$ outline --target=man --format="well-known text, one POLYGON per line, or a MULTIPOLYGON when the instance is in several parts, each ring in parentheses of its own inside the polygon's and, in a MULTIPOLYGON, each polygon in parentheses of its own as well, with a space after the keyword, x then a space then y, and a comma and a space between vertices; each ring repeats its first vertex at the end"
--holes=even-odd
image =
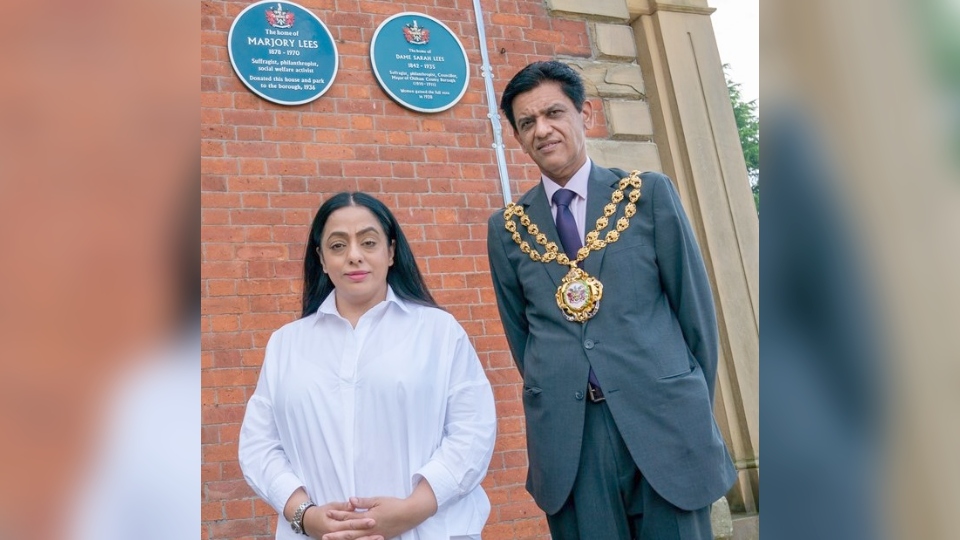
POLYGON ((524 152, 539 166, 543 180, 506 211, 497 211, 489 220, 488 253, 501 319, 513 357, 522 376, 529 462, 527 488, 544 511, 554 540, 711 539, 710 505, 728 491, 736 475, 713 415, 718 335, 711 289, 698 246, 670 179, 652 171, 629 178, 627 172, 596 166, 586 154, 586 130, 592 123, 592 108, 578 73, 560 62, 534 62, 515 75, 505 89, 500 103, 524 152), (609 225, 597 224, 607 208, 609 225))

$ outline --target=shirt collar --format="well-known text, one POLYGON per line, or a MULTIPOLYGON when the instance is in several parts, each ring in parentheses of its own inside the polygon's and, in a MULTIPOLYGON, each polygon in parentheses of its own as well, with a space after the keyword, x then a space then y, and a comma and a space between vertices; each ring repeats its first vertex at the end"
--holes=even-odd
MULTIPOLYGON (((336 289, 334 289, 321 304, 317 311, 318 318, 322 315, 335 315, 342 318, 336 307, 336 289)), ((375 309, 384 304, 394 304, 398 306, 405 312, 410 313, 410 308, 408 303, 396 295, 391 286, 388 283, 386 298, 384 302, 382 302, 371 308, 371 310, 375 309)))
POLYGON ((570 178, 565 186, 561 186, 553 180, 543 175, 541 177, 547 199, 553 207, 553 196, 555 192, 562 188, 574 191, 578 197, 585 200, 587 195, 589 174, 591 169, 592 162, 588 156, 583 166, 570 178))

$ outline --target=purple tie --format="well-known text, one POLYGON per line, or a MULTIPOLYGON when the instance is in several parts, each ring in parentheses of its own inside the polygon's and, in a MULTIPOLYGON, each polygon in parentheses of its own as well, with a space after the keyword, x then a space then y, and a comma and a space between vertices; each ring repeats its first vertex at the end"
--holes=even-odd
MULTIPOLYGON (((552 201, 557 206, 556 219, 556 225, 564 251, 571 260, 576 260, 577 252, 582 246, 579 230, 569 206, 577 193, 567 189, 560 189, 553 194, 552 201)), ((595 391, 601 395, 599 383, 591 366, 588 377, 589 383, 595 387, 595 391)))
POLYGON ((556 218, 556 224, 561 243, 567 256, 572 260, 576 259, 578 250, 582 247, 582 243, 577 225, 569 206, 572 201, 576 197, 576 193, 567 189, 560 189, 554 193, 552 198, 553 202, 557 207, 556 218))

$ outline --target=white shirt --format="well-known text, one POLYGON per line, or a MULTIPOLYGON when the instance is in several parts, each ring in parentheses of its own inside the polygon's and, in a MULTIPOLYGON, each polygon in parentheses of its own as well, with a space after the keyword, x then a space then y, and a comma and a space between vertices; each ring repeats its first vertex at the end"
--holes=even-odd
POLYGON ((70 528, 62 537, 74 540, 164 540, 195 537, 201 516, 195 497, 195 487, 200 480, 200 433, 196 428, 200 421, 200 409, 196 407, 200 386, 200 334, 184 336, 156 351, 151 352, 129 372, 123 374, 112 390, 115 394, 103 419, 107 422, 107 436, 102 440, 72 509, 70 528))
MULTIPOLYGON (((438 540, 460 535, 479 535, 491 508, 481 485, 492 455, 496 432, 496 416, 492 390, 469 338, 453 316, 441 310, 403 301, 388 287, 387 298, 362 316, 354 329, 336 310, 334 290, 321 305, 317 313, 283 326, 269 340, 257 388, 248 403, 239 438, 239 460, 245 479, 281 516, 286 501, 302 485, 317 505, 359 497, 389 496, 401 498, 409 496, 421 478, 427 479, 437 498, 438 512, 417 528, 399 537, 403 540, 438 540)), ((276 539, 301 539, 283 517, 278 520, 276 539)))
POLYGON ((570 203, 570 210, 573 215, 580 235, 581 243, 584 241, 586 217, 586 200, 588 189, 588 181, 592 163, 588 157, 584 165, 572 176, 565 186, 561 186, 553 180, 542 175, 542 180, 547 199, 550 204, 553 217, 555 223, 558 207, 553 202, 553 196, 555 192, 562 188, 573 191, 576 195, 570 203))

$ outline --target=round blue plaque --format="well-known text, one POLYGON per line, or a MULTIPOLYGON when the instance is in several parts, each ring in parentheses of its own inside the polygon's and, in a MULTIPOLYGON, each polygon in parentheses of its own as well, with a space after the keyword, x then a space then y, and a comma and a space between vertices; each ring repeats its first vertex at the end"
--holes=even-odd
POLYGON ((338 68, 338 55, 336 45, 327 27, 316 15, 299 5, 291 2, 263 1, 250 5, 239 14, 232 24, 228 38, 228 49, 231 62, 239 78, 252 92, 269 101, 284 105, 300 105, 317 99, 331 87, 338 68))
POLYGON ((437 19, 421 13, 405 12, 389 17, 377 28, 371 43, 371 61, 376 78, 387 94, 401 105, 418 112, 433 113, 444 111, 457 103, 466 92, 468 79, 468 65, 467 56, 462 44, 449 28, 437 19))

